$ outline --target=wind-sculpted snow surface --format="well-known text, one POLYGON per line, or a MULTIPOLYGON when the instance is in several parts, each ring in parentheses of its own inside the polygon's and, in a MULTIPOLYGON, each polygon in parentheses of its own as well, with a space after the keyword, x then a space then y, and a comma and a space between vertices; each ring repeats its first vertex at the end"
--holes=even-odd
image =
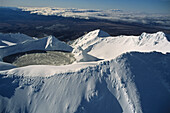
MULTIPOLYGON (((170 54, 163 55, 163 54, 155 52, 153 53, 130 53, 124 54, 115 59, 110 61, 106 61, 102 62, 97 65, 84 68, 77 71, 70 72, 68 71, 63 73, 50 75, 46 78, 42 77, 23 77, 26 75, 17 72, 8 74, 7 75, 8 71, 4 72, 1 72, 0 84, 1 88, 0 97, 0 112, 6 112, 15 113, 19 112, 32 113, 68 113, 66 112, 72 113, 76 112, 77 113, 96 113, 115 113, 123 113, 164 113, 168 112, 170 103, 169 88, 170 83, 169 80, 170 71, 167 70, 170 65, 170 54), (7 89, 11 91, 9 93, 7 89)), ((39 71, 43 71, 40 66, 39 71)), ((28 72, 26 76, 30 76, 28 72)))
POLYGON ((27 50, 41 49, 41 48, 49 50, 57 49, 61 50, 65 49, 68 51, 72 51, 77 61, 72 64, 61 66, 37 65, 28 66, 17 68, 9 63, 0 62, 0 68, 2 68, 0 72, 0 112, 5 113, 67 113, 134 113, 168 113, 170 104, 170 73, 169 69, 170 65, 170 44, 163 32, 159 32, 152 34, 143 33, 141 36, 121 36, 113 37, 101 30, 96 30, 87 34, 76 40, 71 47, 52 37, 49 37, 37 40, 20 43, 10 46, 0 48, 6 52, 0 52, 1 57, 2 56, 10 55, 12 53, 21 52, 27 50), (25 50, 17 48, 24 48, 27 47, 25 50), (4 49, 9 48, 11 49, 4 49))

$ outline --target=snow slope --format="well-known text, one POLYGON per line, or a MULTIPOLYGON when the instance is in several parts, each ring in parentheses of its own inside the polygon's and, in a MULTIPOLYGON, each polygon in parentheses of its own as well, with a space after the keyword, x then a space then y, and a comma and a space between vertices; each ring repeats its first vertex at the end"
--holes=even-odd
POLYGON ((98 43, 102 41, 104 37, 108 37, 109 35, 109 34, 99 29, 92 31, 81 37, 74 41, 75 42, 71 45, 74 47, 79 46, 84 50, 87 52, 90 51, 91 47, 98 43))
POLYGON ((8 46, 3 48, 0 48, 0 54, 1 52, 0 57, 2 58, 9 55, 21 52, 24 52, 34 50, 57 50, 70 52, 72 51, 72 47, 71 47, 65 43, 60 41, 56 38, 53 36, 49 36, 38 40, 32 40, 20 43, 12 46, 8 46))
POLYGON ((143 33, 142 32, 141 36, 122 36, 112 37, 104 34, 106 34, 106 33, 100 30, 95 30, 78 39, 72 44, 73 48, 77 46, 79 46, 83 49, 85 50, 91 55, 101 59, 111 59, 115 58, 123 53, 129 52, 132 51, 149 52, 156 51, 164 53, 169 52, 170 52, 170 43, 163 32, 158 32, 153 34, 143 33), (102 32, 105 37, 101 37, 98 33, 99 31, 102 32), (89 37, 88 39, 86 38, 89 37))
POLYGON ((25 42, 29 40, 35 40, 33 38, 28 36, 24 34, 16 33, 15 34, 11 33, 6 34, 0 33, 0 48, 8 46, 17 45, 15 44, 25 42))
POLYGON ((20 43, 15 45, 2 48, 0 54, 2 56, 16 52, 38 49, 49 50, 61 50, 72 51, 76 59, 78 61, 70 65, 62 66, 35 65, 16 68, 6 63, 0 62, 0 68, 4 66, 8 67, 0 70, 0 112, 12 113, 16 113, 20 112, 25 113, 168 113, 170 104, 170 73, 169 69, 170 65, 170 44, 164 33, 160 32, 152 34, 144 33, 140 36, 121 36, 113 37, 101 30, 96 30, 87 34, 76 40, 71 47, 50 36, 42 39, 20 43))
MULTIPOLYGON (((166 69, 170 66, 170 54, 165 55, 160 53, 137 53, 130 53, 124 54, 115 59, 110 61, 106 61, 102 62, 97 65, 80 69, 76 71, 71 72, 67 71, 63 73, 53 73, 49 70, 44 70, 45 67, 39 67, 39 69, 30 68, 29 73, 21 73, 19 70, 9 74, 8 71, 4 72, 1 72, 0 81, 1 90, 0 95, 0 112, 6 112, 15 113, 19 112, 32 113, 75 113, 97 113, 114 113, 112 112, 121 113, 164 113, 168 112, 170 103, 169 88, 165 84, 163 77, 170 76, 170 71, 166 69), (28 76, 33 76, 35 70, 35 73, 43 74, 42 69, 47 75, 51 75, 48 77, 25 77, 28 76), (163 58, 165 62, 159 62, 163 60, 163 58), (7 88, 10 91, 6 91, 7 88)), ((59 67, 54 67, 51 70, 55 71, 59 67)), ((169 86, 169 81, 170 79, 166 79, 169 86)), ((26 67, 22 67, 27 71, 26 67)))
POLYGON ((1 62, 0 60, 0 71, 7 70, 14 68, 15 68, 17 67, 9 63, 1 62))
POLYGON ((98 58, 91 55, 90 55, 79 46, 77 47, 75 47, 72 52, 74 54, 74 58, 75 57, 77 62, 84 62, 97 61, 101 59, 98 59, 98 58))

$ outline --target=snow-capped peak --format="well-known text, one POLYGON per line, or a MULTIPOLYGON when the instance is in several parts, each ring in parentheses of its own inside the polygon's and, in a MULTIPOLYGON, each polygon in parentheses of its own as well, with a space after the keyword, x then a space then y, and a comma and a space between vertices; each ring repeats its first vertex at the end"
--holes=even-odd
POLYGON ((99 29, 89 32, 86 36, 90 36, 91 38, 91 36, 96 37, 106 37, 110 36, 108 33, 103 31, 99 29))
POLYGON ((143 32, 139 38, 139 42, 138 43, 139 45, 143 45, 148 44, 155 45, 161 42, 166 41, 167 41, 167 39, 164 33, 163 32, 159 32, 151 34, 147 33, 144 32, 144 34, 143 32))
POLYGON ((19 43, 17 44, 12 46, 8 46, 4 48, 0 48, 0 57, 2 57, 2 58, 6 56, 22 52, 25 52, 35 50, 40 50, 49 51, 54 50, 63 51, 72 52, 72 47, 68 45, 64 42, 60 41, 56 38, 53 36, 49 36, 41 39, 36 40, 32 40, 21 43, 19 43))
POLYGON ((65 45, 65 43, 60 41, 56 38, 54 36, 50 35, 50 36, 44 38, 46 41, 45 49, 51 48, 53 45, 62 44, 60 45, 65 45))
POLYGON ((46 45, 45 43, 45 49, 48 50, 57 50, 55 49, 59 50, 72 52, 70 51, 72 51, 72 47, 71 47, 64 42, 63 42, 59 40, 53 36, 49 36, 45 38, 44 37, 45 41, 46 45))
POLYGON ((74 42, 72 46, 74 47, 79 46, 89 54, 101 59, 111 59, 115 58, 123 53, 134 51, 147 52, 156 51, 164 53, 170 52, 170 44, 165 35, 163 32, 159 32, 151 34, 147 33, 143 33, 139 36, 118 36, 114 37, 110 36, 106 33, 103 31, 99 30, 95 30, 95 31, 90 32, 82 37, 78 39, 74 42), (105 37, 101 37, 101 35, 102 33, 102 36, 106 36, 105 37))
POLYGON ((53 41, 53 36, 49 36, 48 38, 47 36, 47 40, 45 48, 49 48, 47 47, 52 46, 52 41, 53 43, 52 39, 53 41))
POLYGON ((76 46, 74 45, 82 47, 82 49, 83 49, 88 52, 89 50, 90 52, 91 46, 92 46, 98 43, 103 40, 103 38, 110 36, 109 34, 99 29, 92 31, 86 34, 75 41, 72 45, 72 46, 76 46))

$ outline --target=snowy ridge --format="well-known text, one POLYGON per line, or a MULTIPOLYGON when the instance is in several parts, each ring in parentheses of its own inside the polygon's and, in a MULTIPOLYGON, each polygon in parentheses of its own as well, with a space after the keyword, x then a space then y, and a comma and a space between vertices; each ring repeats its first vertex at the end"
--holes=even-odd
POLYGON ((167 41, 167 38, 166 38, 164 33, 162 32, 158 32, 153 34, 142 33, 140 37, 139 38, 139 44, 140 46, 145 45, 150 43, 151 45, 155 45, 164 41, 167 41))
POLYGON ((6 34, 0 33, 0 48, 8 46, 17 45, 15 44, 20 43, 31 40, 35 40, 33 38, 28 36, 24 34, 16 33, 15 34, 11 33, 6 34))
POLYGON ((76 40, 75 43, 72 44, 73 48, 77 46, 83 47, 81 48, 89 52, 87 53, 98 58, 103 59, 111 59, 115 58, 120 55, 124 53, 133 51, 148 52, 156 51, 164 53, 170 52, 170 43, 163 32, 159 32, 152 34, 144 33, 140 36, 121 36, 113 37, 109 36, 101 38, 94 35, 93 32, 95 33, 97 31, 92 31, 92 34, 91 32, 88 34, 76 40))
POLYGON ((46 44, 44 48, 47 50, 57 50, 71 52, 72 51, 72 47, 71 47, 64 42, 59 41, 58 39, 53 36, 49 36, 45 38, 46 42, 45 40, 46 44))
MULTIPOLYGON (((92 112, 96 112, 101 113, 105 112, 109 113, 113 112, 120 113, 124 112, 129 113, 143 113, 144 111, 150 113, 165 112, 169 109, 168 103, 170 100, 168 89, 161 82, 159 77, 160 77, 161 70, 166 68, 165 66, 158 70, 155 64, 159 63, 163 66, 163 61, 162 63, 158 62, 163 58, 167 58, 168 61, 170 57, 169 55, 166 56, 160 53, 147 53, 148 54, 140 53, 127 53, 115 59, 110 61, 106 61, 102 62, 95 66, 83 68, 77 71, 71 72, 67 72, 59 74, 53 74, 53 76, 47 78, 35 77, 17 77, 18 74, 22 74, 16 72, 12 74, 5 73, 1 73, 1 80, 13 81, 12 83, 4 83, 5 88, 10 84, 12 89, 10 94, 6 94, 5 90, 6 89, 1 89, 0 103, 6 103, 1 105, 0 111, 4 110, 7 112, 18 112, 19 110, 22 112, 30 112, 35 113, 40 112, 44 113, 47 112, 51 113, 56 112, 79 112, 77 113, 86 112, 84 113, 92 112), (153 56, 157 59, 149 59, 153 56), (18 98, 23 98, 22 101, 18 100, 18 98), (152 88, 154 84, 155 88, 152 88), (151 95, 146 95, 149 93, 151 95), (158 54, 158 56, 154 56, 158 54)), ((170 66, 170 62, 167 62, 167 67, 170 66)), ((34 73, 28 73, 26 75, 31 75, 34 73)), ((164 72, 161 76, 165 76, 164 72)), ((167 70, 167 75, 170 74, 167 70)), ((52 68, 57 68, 56 66, 52 68)))
POLYGON ((10 54, 25 51, 38 49, 43 50, 60 50, 72 52, 75 56, 77 62, 69 65, 62 66, 35 65, 16 68, 9 64, 0 61, 0 112, 6 112, 15 113, 19 112, 28 113, 100 113, 110 113, 114 112, 119 113, 165 113, 170 111, 169 107, 170 103, 170 73, 169 69, 170 65, 170 43, 163 32, 159 32, 151 34, 144 33, 140 36, 121 36, 113 37, 101 30, 95 30, 81 37, 74 42, 71 47, 52 36, 37 40, 32 40, 5 47, 0 49, 0 53, 1 57, 10 54))
POLYGON ((46 37, 42 39, 36 40, 32 40, 21 43, 15 45, 2 48, 0 48, 0 54, 1 52, 0 57, 2 58, 9 55, 21 52, 25 52, 33 50, 55 50, 66 51, 70 52, 72 51, 72 47, 71 47, 65 43, 60 41, 54 37, 52 36, 48 36, 50 37, 46 37))
POLYGON ((88 52, 92 47, 93 46, 98 43, 102 41, 103 39, 104 38, 110 36, 109 34, 99 29, 92 31, 81 37, 74 41, 75 42, 71 45, 74 47, 75 46, 79 46, 83 49, 88 52))

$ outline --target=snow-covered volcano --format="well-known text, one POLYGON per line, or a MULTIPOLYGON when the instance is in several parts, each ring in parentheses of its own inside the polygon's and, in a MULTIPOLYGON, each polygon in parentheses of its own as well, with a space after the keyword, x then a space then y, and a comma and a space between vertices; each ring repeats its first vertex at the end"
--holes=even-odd
POLYGON ((162 32, 158 32, 153 34, 144 33, 140 36, 121 36, 113 37, 101 30, 95 30, 79 38, 70 46, 58 40, 53 37, 49 37, 41 39, 35 39, 17 43, 14 45, 9 45, 1 46, 0 51, 1 57, 19 52, 37 49, 42 49, 72 51, 77 61, 72 64, 63 66, 35 65, 17 68, 9 64, 0 61, 0 68, 3 67, 2 71, 0 71, 0 112, 19 113, 17 112, 28 113, 123 113, 168 113, 170 104, 170 73, 169 69, 170 65, 170 42, 166 39, 166 35, 162 32), (27 47, 29 49, 19 49, 27 47))

